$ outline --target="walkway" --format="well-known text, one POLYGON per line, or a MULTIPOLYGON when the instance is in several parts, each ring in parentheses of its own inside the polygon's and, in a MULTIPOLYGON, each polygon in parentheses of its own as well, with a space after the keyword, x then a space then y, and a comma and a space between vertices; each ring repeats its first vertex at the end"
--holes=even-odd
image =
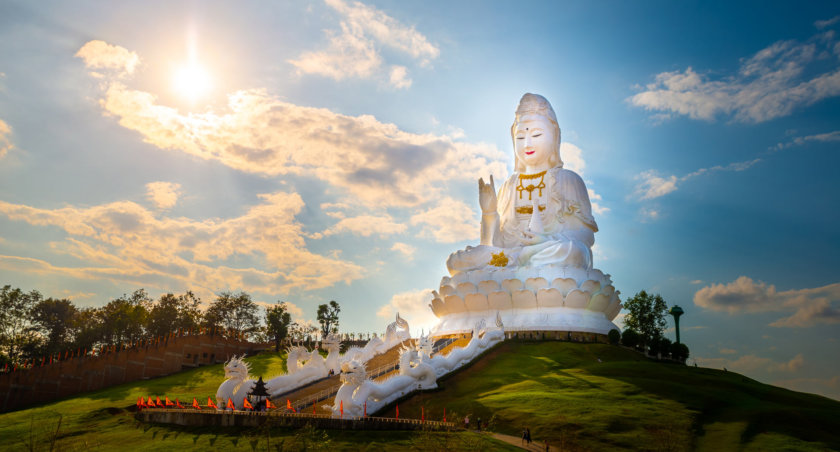
MULTIPOLYGON (((537 452, 545 451, 545 443, 541 441, 532 441, 530 445, 527 446, 523 446, 522 438, 504 434, 492 432, 483 432, 493 438, 520 448, 526 450, 537 452)), ((549 450, 555 452, 561 451, 558 447, 549 445, 549 450)))

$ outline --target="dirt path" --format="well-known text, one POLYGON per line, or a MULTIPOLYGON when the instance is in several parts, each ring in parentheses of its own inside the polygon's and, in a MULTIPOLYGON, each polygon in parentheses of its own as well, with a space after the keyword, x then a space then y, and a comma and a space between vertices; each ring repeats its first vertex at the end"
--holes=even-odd
MULTIPOLYGON (((545 451, 545 444, 541 441, 532 441, 530 445, 524 446, 522 442, 522 438, 504 434, 492 432, 484 432, 495 439, 496 439, 521 448, 522 449, 537 452, 545 451)), ((550 451, 555 452, 560 452, 559 448, 550 445, 550 451)))

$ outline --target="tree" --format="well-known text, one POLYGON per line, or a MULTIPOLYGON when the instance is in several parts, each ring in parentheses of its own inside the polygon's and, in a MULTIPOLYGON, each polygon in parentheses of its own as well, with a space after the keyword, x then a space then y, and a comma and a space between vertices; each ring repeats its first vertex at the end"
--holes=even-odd
POLYGON ((26 293, 18 288, 12 290, 10 285, 6 285, 0 291, 0 353, 5 354, 9 361, 16 363, 21 363, 33 357, 33 343, 38 341, 38 337, 32 332, 31 311, 41 301, 42 295, 36 290, 26 293))
POLYGON ((73 347, 80 351, 91 349, 102 340, 103 334, 103 317, 97 308, 90 307, 79 309, 72 322, 72 326, 74 333, 73 347))
POLYGON ((156 336, 162 336, 180 329, 187 330, 198 325, 201 317, 200 304, 200 299, 194 295, 191 291, 187 291, 185 294, 177 296, 170 293, 165 294, 161 296, 157 303, 153 305, 149 313, 148 325, 148 329, 151 335, 156 336))
POLYGON ((610 344, 613 345, 617 345, 620 341, 621 337, 621 333, 617 330, 615 329, 611 329, 608 334, 608 339, 610 344))
POLYGON ((110 302, 99 310, 99 315, 101 319, 102 333, 101 340, 108 345, 116 345, 138 341, 146 336, 146 326, 150 306, 152 301, 144 289, 138 289, 130 295, 125 295, 110 302))
POLYGON ((633 330, 639 333, 641 342, 645 346, 649 346, 657 339, 662 336, 662 332, 666 326, 667 305, 659 294, 652 295, 643 290, 630 299, 624 302, 624 308, 629 311, 625 317, 624 323, 628 329, 633 330))
POLYGON ((337 333, 339 326, 339 319, 338 315, 340 312, 340 305, 335 301, 333 300, 326 304, 319 305, 317 313, 317 319, 321 326, 322 337, 325 338, 331 333, 337 333))
POLYGON ((626 329, 622 334, 621 338, 621 342, 624 346, 632 348, 636 348, 639 343, 640 338, 638 333, 631 329, 626 329))
POLYGON ((672 343, 670 346, 671 355, 673 359, 680 362, 684 362, 689 356, 689 348, 683 343, 672 343))
POLYGON ((267 334, 275 342, 275 351, 279 351, 281 342, 289 335, 289 330, 291 323, 291 316, 288 310, 288 306, 285 302, 281 302, 267 309, 265 318, 267 334))
POLYGON ((69 348, 72 341, 74 319, 78 313, 76 306, 68 299, 60 299, 47 298, 39 302, 33 307, 32 314, 32 319, 40 334, 46 338, 46 342, 44 348, 44 352, 48 355, 59 353, 69 348))
POLYGON ((259 330, 260 326, 260 320, 258 316, 258 307, 249 294, 242 292, 236 293, 222 292, 212 304, 210 305, 205 313, 205 321, 208 326, 221 326, 226 329, 232 329, 239 332, 250 333, 259 330))

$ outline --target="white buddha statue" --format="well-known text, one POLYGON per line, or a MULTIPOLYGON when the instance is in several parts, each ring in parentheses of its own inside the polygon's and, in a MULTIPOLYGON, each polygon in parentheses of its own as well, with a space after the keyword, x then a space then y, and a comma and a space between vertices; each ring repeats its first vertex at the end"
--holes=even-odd
POLYGON ((544 97, 528 93, 523 96, 516 111, 516 116, 511 129, 515 154, 515 171, 496 194, 492 174, 489 185, 479 178, 479 202, 482 210, 481 233, 481 245, 452 253, 446 262, 451 275, 492 265, 521 267, 551 264, 588 270, 592 269, 592 247, 597 226, 591 212, 591 207, 585 184, 575 172, 564 169, 559 153, 560 131, 553 108, 544 97))
POLYGON ((511 131, 514 146, 515 170, 497 193, 492 175, 488 182, 479 179, 479 202, 482 212, 480 245, 452 253, 446 262, 450 276, 444 276, 429 306, 440 320, 432 333, 436 336, 469 332, 477 322, 491 323, 499 317, 508 331, 530 331, 583 332, 605 334, 616 327, 611 322, 621 310, 621 302, 609 276, 594 268, 591 249, 597 227, 585 185, 579 175, 564 168, 559 154, 560 130, 553 109, 544 97, 528 93, 520 101, 511 131))

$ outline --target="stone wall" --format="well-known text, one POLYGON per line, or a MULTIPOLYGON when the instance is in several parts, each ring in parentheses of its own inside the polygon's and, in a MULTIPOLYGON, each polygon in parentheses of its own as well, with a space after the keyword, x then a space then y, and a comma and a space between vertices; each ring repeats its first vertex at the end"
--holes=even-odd
POLYGON ((110 352, 100 356, 75 358, 25 370, 0 374, 0 412, 9 411, 82 393, 101 389, 124 383, 163 376, 179 372, 186 368, 223 362, 231 355, 244 353, 253 354, 268 346, 214 335, 171 336, 157 344, 110 352))

